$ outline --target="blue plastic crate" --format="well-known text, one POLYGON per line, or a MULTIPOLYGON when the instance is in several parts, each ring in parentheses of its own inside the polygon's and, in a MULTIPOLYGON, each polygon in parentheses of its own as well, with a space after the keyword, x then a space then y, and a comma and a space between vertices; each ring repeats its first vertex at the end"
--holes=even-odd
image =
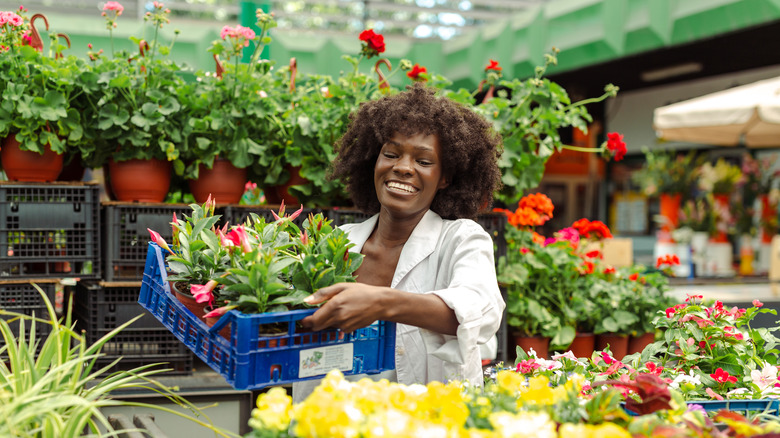
POLYGON ((163 252, 156 244, 149 242, 147 259, 138 302, 151 313, 198 357, 223 376, 230 385, 239 390, 249 390, 322 377, 333 369, 339 369, 346 375, 366 373, 373 374, 394 368, 395 342, 395 322, 378 321, 368 327, 348 333, 333 329, 309 333, 296 327, 296 322, 313 313, 315 309, 263 314, 243 314, 234 310, 227 313, 214 326, 209 327, 184 307, 170 292, 163 252), (287 333, 271 336, 260 335, 262 325, 280 322, 287 324, 287 333), (229 340, 219 334, 226 327, 230 333, 229 340))
MULTIPOLYGON (((714 413, 724 409, 730 411, 736 412, 745 415, 749 413, 765 413, 775 415, 780 415, 780 400, 776 399, 728 400, 703 400, 687 401, 689 407, 692 405, 699 405, 707 412, 714 413)), ((625 408, 625 403, 623 403, 624 410, 631 416, 636 416, 637 414, 629 409, 625 408)))

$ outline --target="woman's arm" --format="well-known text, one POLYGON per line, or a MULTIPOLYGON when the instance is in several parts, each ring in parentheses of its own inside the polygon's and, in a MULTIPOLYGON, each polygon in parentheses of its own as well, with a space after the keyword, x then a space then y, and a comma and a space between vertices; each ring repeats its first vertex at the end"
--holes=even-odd
POLYGON ((415 294, 387 287, 380 287, 357 283, 339 283, 319 290, 307 300, 307 304, 317 304, 328 301, 312 315, 302 320, 304 326, 313 330, 319 330, 330 327, 335 327, 347 332, 367 326, 377 320, 383 320, 415 326, 441 334, 456 335, 458 322, 454 311, 436 294, 415 294))

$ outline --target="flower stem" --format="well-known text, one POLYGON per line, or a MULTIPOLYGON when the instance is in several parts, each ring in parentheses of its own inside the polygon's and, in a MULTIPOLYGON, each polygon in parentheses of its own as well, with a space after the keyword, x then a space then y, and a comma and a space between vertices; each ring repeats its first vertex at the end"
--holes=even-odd
POLYGON ((567 145, 563 144, 565 145, 561 145, 562 148, 574 151, 584 152, 595 153, 599 153, 604 151, 604 147, 602 146, 597 148, 583 147, 575 146, 571 145, 567 145))

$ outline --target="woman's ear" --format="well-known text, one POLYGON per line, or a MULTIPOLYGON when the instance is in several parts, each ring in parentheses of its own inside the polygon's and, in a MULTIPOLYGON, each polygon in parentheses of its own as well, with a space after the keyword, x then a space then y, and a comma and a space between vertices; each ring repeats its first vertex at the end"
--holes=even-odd
POLYGON ((443 189, 449 186, 450 184, 450 177, 442 174, 442 178, 441 178, 437 188, 439 190, 443 189))

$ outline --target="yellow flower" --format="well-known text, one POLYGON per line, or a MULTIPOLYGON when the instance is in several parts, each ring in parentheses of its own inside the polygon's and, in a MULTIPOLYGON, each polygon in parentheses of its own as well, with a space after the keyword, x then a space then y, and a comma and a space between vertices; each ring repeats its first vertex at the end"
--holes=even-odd
POLYGON ((577 424, 571 424, 567 423, 560 426, 559 433, 559 438, 631 438, 631 434, 626 430, 619 426, 613 423, 608 422, 599 425, 577 424))
POLYGON ((252 411, 253 420, 261 424, 252 427, 278 430, 285 430, 289 427, 292 404, 292 399, 287 395, 286 390, 280 387, 274 387, 267 392, 260 395, 257 400, 257 408, 252 411))
POLYGON ((510 394, 515 394, 526 386, 526 381, 524 376, 516 372, 508 370, 500 370, 496 376, 496 380, 499 390, 502 392, 510 394))
POLYGON ((550 387, 548 378, 545 376, 537 376, 529 379, 528 387, 522 390, 517 402, 519 407, 525 404, 531 404, 544 405, 552 403, 561 397, 561 391, 555 391, 559 388, 563 390, 565 395, 565 389, 561 387, 556 388, 556 390, 550 387))

